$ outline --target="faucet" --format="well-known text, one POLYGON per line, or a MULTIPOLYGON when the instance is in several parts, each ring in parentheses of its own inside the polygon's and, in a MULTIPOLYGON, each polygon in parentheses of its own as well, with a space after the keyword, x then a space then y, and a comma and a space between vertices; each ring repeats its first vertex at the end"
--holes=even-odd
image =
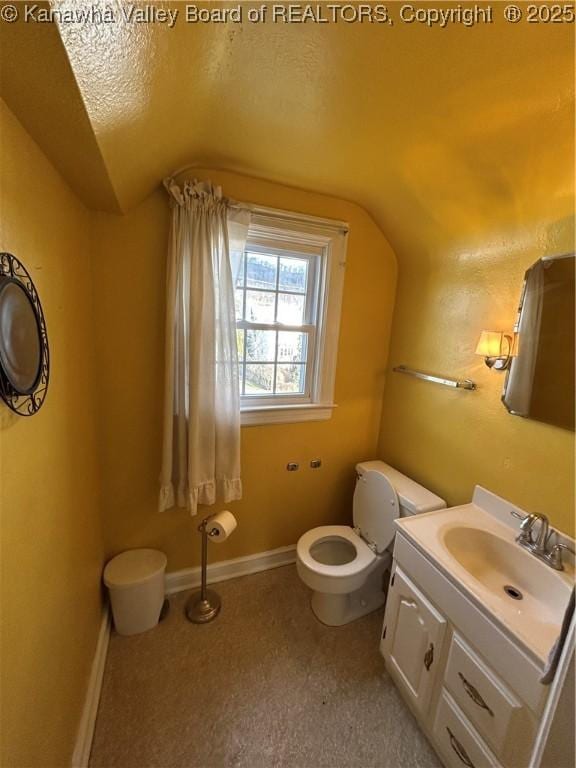
POLYGON ((549 535, 549 523, 548 519, 545 515, 537 513, 530 513, 524 516, 512 509, 511 514, 516 518, 521 520, 520 527, 520 532, 516 539, 520 545, 536 554, 541 555, 545 554, 549 535), (536 523, 540 522, 540 527, 536 541, 533 536, 533 530, 536 523))
POLYGON ((556 570, 564 570, 562 559, 562 551, 567 550, 575 554, 573 549, 564 543, 556 543, 550 547, 548 546, 551 534, 548 518, 544 514, 532 513, 524 515, 511 509, 512 516, 521 520, 519 535, 515 538, 518 544, 556 570), (533 531, 536 523, 540 523, 538 534, 534 539, 533 531))

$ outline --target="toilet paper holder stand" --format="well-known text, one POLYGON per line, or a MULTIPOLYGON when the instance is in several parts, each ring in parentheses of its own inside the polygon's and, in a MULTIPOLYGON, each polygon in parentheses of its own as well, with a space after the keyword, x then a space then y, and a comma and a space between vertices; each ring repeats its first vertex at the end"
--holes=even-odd
POLYGON ((216 618, 221 608, 221 600, 219 596, 215 591, 207 589, 207 552, 208 536, 213 537, 218 537, 220 533, 217 528, 208 529, 210 521, 210 517, 206 517, 198 526, 198 530, 202 535, 201 587, 200 591, 193 594, 188 600, 185 607, 185 614, 189 621, 200 624, 209 622, 216 618))

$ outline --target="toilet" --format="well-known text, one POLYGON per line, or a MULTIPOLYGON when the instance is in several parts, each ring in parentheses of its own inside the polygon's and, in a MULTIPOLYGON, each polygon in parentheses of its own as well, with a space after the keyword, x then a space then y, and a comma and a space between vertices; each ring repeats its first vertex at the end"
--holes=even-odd
POLYGON ((326 625, 339 626, 350 622, 377 609, 385 602, 388 572, 392 561, 391 553, 395 532, 394 520, 399 517, 437 510, 447 506, 444 500, 382 461, 367 461, 356 465, 357 478, 353 502, 353 527, 340 525, 315 527, 300 537, 297 546, 297 571, 303 582, 312 590, 311 607, 317 618, 326 625))

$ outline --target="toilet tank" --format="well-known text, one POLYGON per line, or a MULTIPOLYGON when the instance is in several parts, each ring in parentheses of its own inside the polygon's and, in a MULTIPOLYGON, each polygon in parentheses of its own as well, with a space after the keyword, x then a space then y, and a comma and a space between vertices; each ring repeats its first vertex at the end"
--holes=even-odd
POLYGON ((369 470, 380 472, 386 476, 395 489, 398 497, 401 517, 431 511, 447 507, 446 502, 441 498, 402 473, 382 461, 376 460, 363 462, 356 465, 356 471, 360 475, 369 470))

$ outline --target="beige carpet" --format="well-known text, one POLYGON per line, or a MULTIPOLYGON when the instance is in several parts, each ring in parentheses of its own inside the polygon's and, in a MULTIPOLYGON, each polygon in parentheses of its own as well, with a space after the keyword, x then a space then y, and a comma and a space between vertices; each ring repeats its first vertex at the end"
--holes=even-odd
POLYGON ((188 592, 172 597, 170 614, 157 628, 145 634, 127 638, 112 634, 91 760, 91 768, 204 768, 237 767, 344 768, 438 768, 439 762, 392 684, 378 650, 382 610, 340 628, 326 628, 315 619, 309 606, 309 592, 298 579, 294 565, 214 585, 224 601, 221 615, 211 624, 200 626, 189 623, 182 614, 188 592))

